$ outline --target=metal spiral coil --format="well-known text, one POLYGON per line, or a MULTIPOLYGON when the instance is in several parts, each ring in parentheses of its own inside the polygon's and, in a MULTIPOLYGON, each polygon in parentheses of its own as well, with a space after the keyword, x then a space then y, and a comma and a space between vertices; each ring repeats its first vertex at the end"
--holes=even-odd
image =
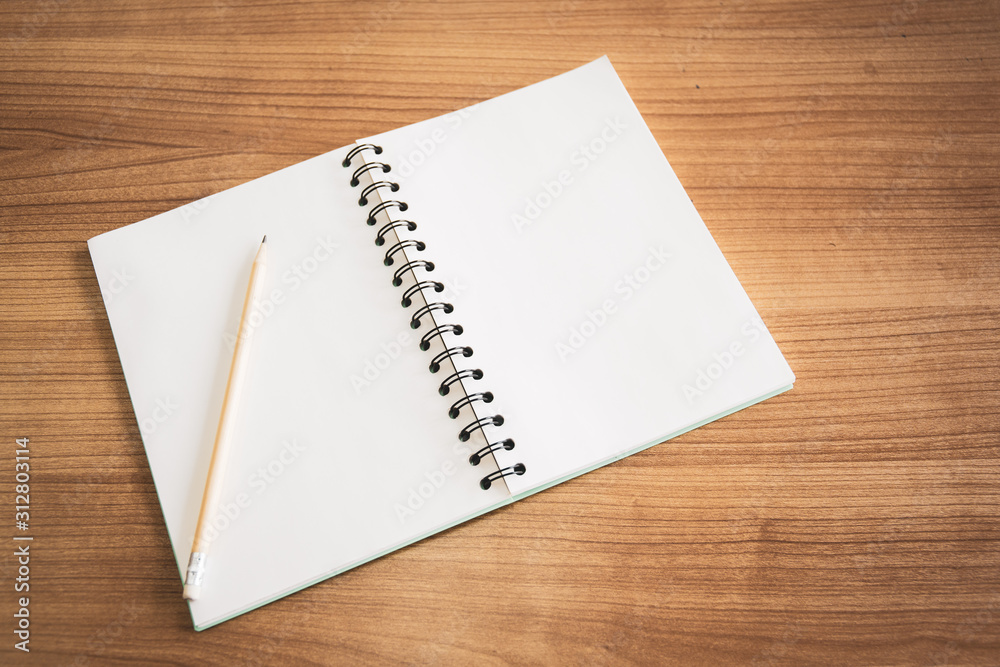
MULTIPOLYGON (((424 316, 430 317, 432 328, 420 339, 419 348, 423 351, 429 351, 434 338, 439 337, 445 349, 434 356, 429 366, 430 373, 437 373, 445 362, 454 368, 454 359, 471 357, 473 352, 470 346, 448 346, 444 335, 460 336, 465 331, 461 325, 449 323, 438 324, 434 319, 434 313, 451 314, 454 309, 452 304, 441 301, 427 301, 424 297, 426 289, 438 293, 444 292, 444 284, 438 281, 418 279, 415 271, 420 268, 429 273, 435 269, 434 263, 426 260, 412 260, 407 257, 407 249, 424 252, 426 244, 418 240, 400 238, 397 230, 415 231, 418 224, 409 220, 390 220, 378 230, 375 240, 376 246, 384 246, 390 233, 398 240, 385 251, 383 262, 385 266, 393 266, 398 252, 403 264, 394 271, 392 286, 401 287, 406 274, 413 276, 415 282, 404 291, 401 303, 403 307, 410 307, 419 293, 424 304, 413 313, 410 320, 411 329, 420 328, 424 316)), ((481 369, 457 369, 439 384, 439 395, 448 395, 452 385, 459 384, 465 394, 452 405, 448 412, 450 418, 457 419, 465 406, 474 410, 473 403, 489 404, 495 399, 491 391, 467 392, 462 381, 480 381, 485 376, 481 369)), ((372 197, 380 200, 368 213, 366 225, 375 226, 380 213, 387 213, 392 207, 402 212, 409 208, 406 202, 394 199, 381 200, 378 193, 382 188, 394 193, 400 190, 399 184, 388 180, 373 180, 364 188, 358 200, 359 206, 367 206, 372 197)), ((460 441, 467 442, 477 430, 484 430, 486 426, 498 427, 505 423, 501 413, 476 419, 461 429, 458 436, 460 441)), ((497 481, 509 476, 525 475, 526 467, 522 462, 493 471, 480 480, 480 487, 486 491, 497 481)), ((511 451, 514 447, 514 440, 507 438, 488 444, 469 457, 470 465, 476 466, 486 457, 498 451, 511 451)), ((391 172, 391 166, 383 161, 365 162, 351 173, 350 187, 358 187, 362 175, 379 170, 383 173, 391 172)), ((372 144, 359 144, 350 151, 342 162, 344 168, 352 168, 352 161, 359 156, 364 161, 363 151, 369 150, 378 155, 383 153, 382 147, 372 144)))

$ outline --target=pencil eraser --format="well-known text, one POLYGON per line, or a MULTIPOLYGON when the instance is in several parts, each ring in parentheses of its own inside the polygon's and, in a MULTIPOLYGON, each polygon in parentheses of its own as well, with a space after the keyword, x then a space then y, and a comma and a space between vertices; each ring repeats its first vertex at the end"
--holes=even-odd
POLYGON ((196 585, 188 584, 184 584, 183 595, 184 599, 193 601, 198 599, 200 595, 200 586, 196 585))

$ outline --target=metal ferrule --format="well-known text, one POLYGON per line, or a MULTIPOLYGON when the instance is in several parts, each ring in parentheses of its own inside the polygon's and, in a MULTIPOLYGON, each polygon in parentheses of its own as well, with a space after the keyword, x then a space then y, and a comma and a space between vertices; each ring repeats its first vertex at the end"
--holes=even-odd
POLYGON ((207 554, 203 552, 192 552, 190 557, 184 585, 201 586, 203 581, 205 570, 205 566, 207 554))

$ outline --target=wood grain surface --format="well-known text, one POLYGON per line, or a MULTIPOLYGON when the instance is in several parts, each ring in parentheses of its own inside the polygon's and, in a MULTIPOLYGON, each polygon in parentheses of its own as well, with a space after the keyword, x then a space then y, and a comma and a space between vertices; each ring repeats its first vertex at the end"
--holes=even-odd
POLYGON ((9 664, 504 664, 1000 664, 1000 2, 956 0, 777 0, 349 2, 4 0, 0 7, 0 512, 0 638, 0 661, 9 664), (85 240, 378 132, 451 111, 563 72, 607 54, 798 377, 793 391, 459 527, 202 633, 194 633, 85 240), (14 441, 31 438, 31 654, 14 650, 14 441))

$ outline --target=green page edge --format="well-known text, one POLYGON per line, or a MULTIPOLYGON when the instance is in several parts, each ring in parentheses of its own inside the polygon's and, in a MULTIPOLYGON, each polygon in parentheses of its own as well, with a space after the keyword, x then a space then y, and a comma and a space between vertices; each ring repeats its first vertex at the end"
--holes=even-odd
POLYGON ((520 494, 459 519, 380 552, 368 558, 349 565, 292 589, 203 626, 194 625, 195 630, 200 632, 304 589, 422 540, 460 524, 515 502, 569 480, 679 436, 687 432, 773 397, 793 388, 790 384, 706 419, 617 455, 610 457, 592 465, 520 494))

